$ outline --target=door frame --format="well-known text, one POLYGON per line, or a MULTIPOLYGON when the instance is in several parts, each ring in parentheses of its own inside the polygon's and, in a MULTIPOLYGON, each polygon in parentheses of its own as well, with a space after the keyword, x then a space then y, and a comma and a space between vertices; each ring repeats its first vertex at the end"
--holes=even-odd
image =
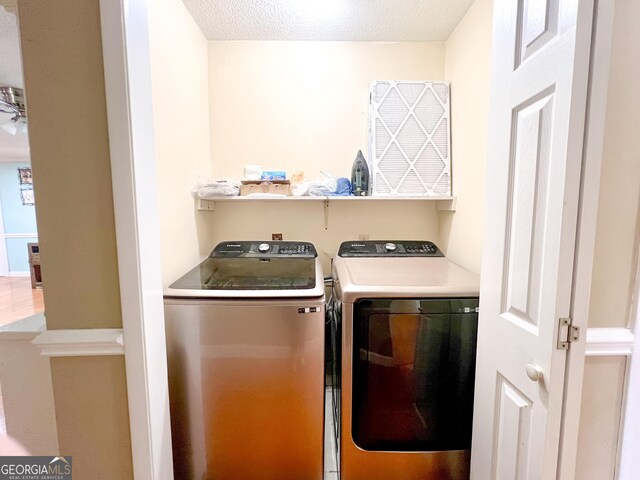
MULTIPOLYGON (((172 478, 172 461, 161 277, 160 265, 159 215, 153 131, 147 0, 100 0, 108 121, 122 310, 129 411, 134 472, 136 479, 172 478)), ((574 300, 574 320, 585 332, 569 351, 569 366, 567 372, 560 448, 558 478, 572 480, 575 467, 585 343, 587 324, 583 309, 588 309, 592 265, 595 224, 586 213, 580 217, 574 300)), ((604 120, 595 107, 606 95, 608 68, 599 68, 592 62, 592 79, 588 125, 597 134, 604 129, 604 120)), ((583 182, 583 193, 590 184, 598 190, 600 176, 600 158, 597 154, 597 141, 585 143, 583 182)), ((581 200, 582 211, 590 212, 598 196, 592 193, 581 200)), ((595 1, 598 7, 598 38, 605 33, 600 23, 606 2, 595 1)), ((595 55, 604 55, 600 50, 604 44, 608 53, 609 42, 596 42, 595 55)))
POLYGON ((5 233, 4 228, 4 221, 2 211, 2 201, 0 197, 0 277, 6 277, 10 276, 8 261, 8 254, 7 250, 5 233))
POLYGON ((616 480, 633 480, 640 471, 640 459, 637 453, 640 449, 640 431, 637 427, 640 420, 640 411, 637 407, 640 402, 640 309, 638 305, 638 298, 640 298, 640 262, 637 269, 635 290, 636 296, 635 312, 632 316, 632 324, 630 330, 634 337, 631 354, 626 357, 626 367, 619 437, 618 458, 616 476, 616 480))
POLYGON ((597 215, 593 215, 598 209, 607 102, 610 52, 613 29, 614 2, 594 0, 594 6, 589 79, 581 175, 580 198, 574 267, 574 283, 571 305, 571 314, 574 326, 580 327, 580 337, 578 342, 572 343, 568 351, 565 375, 565 383, 557 479, 562 480, 574 480, 576 466, 582 399, 582 387, 584 374, 586 345, 597 225, 597 215))
POLYGON ((170 425, 161 267, 159 215, 153 121, 148 23, 148 0, 100 0, 101 28, 115 220, 129 413, 129 419, 134 477, 138 480, 173 479, 173 468, 170 425))

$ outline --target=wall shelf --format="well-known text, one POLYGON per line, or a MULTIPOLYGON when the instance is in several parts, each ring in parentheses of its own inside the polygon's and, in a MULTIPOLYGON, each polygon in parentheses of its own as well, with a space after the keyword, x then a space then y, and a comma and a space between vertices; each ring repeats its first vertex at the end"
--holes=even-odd
POLYGON ((374 196, 366 197, 344 196, 293 197, 274 197, 270 198, 262 197, 249 197, 235 196, 233 197, 222 197, 210 200, 204 199, 197 199, 197 210, 210 211, 215 211, 215 203, 220 202, 320 202, 324 202, 326 207, 333 202, 408 202, 436 202, 436 208, 440 211, 455 211, 456 207, 456 196, 442 197, 426 197, 404 196, 384 197, 374 196))
POLYGON ((343 196, 293 197, 295 196, 283 197, 251 197, 234 196, 232 197, 221 197, 214 200, 200 199, 196 201, 197 209, 203 211, 215 211, 215 202, 270 202, 274 203, 281 202, 323 202, 324 208, 324 227, 327 231, 329 223, 329 207, 331 203, 353 202, 358 203, 365 202, 435 202, 437 211, 445 211, 454 212, 456 208, 456 197, 425 197, 405 196, 383 197, 375 196, 367 197, 343 196))

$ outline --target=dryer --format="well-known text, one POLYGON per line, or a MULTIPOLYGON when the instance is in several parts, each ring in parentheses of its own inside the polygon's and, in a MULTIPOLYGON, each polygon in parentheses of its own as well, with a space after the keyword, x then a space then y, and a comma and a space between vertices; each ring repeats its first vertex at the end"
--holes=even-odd
POLYGON ((345 480, 465 480, 469 477, 479 290, 479 277, 447 260, 437 246, 427 241, 355 241, 342 243, 333 265, 334 288, 331 302, 332 340, 336 354, 333 387, 341 476, 345 480))
POLYGON ((171 423, 175 478, 183 479, 268 480, 321 480, 323 475, 324 396, 324 344, 325 310, 323 272, 314 246, 306 242, 238 242, 221 242, 206 259, 167 288, 164 293, 171 423))

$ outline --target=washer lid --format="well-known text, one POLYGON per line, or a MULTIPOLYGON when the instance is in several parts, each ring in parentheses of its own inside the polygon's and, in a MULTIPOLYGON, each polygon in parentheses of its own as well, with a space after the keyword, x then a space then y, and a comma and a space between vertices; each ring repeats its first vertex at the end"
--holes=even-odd
POLYGON ((343 301, 348 302, 358 298, 374 297, 396 298, 452 296, 457 297, 477 297, 479 293, 479 276, 442 257, 396 257, 342 258, 338 257, 334 263, 335 277, 337 277, 338 289, 343 301))
POLYGON ((261 297, 318 296, 323 293, 322 271, 317 258, 317 254, 312 244, 305 242, 223 242, 216 247, 207 259, 178 279, 165 290, 165 296, 180 297, 261 297))

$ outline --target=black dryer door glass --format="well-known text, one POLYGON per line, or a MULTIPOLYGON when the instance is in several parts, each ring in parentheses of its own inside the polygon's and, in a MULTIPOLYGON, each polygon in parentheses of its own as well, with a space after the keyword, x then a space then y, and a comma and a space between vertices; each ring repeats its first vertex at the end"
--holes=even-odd
POLYGON ((470 449, 471 440, 477 332, 478 298, 459 298, 455 299, 391 299, 359 300, 354 307, 353 352, 352 438, 358 447, 371 451, 437 451, 470 449))

